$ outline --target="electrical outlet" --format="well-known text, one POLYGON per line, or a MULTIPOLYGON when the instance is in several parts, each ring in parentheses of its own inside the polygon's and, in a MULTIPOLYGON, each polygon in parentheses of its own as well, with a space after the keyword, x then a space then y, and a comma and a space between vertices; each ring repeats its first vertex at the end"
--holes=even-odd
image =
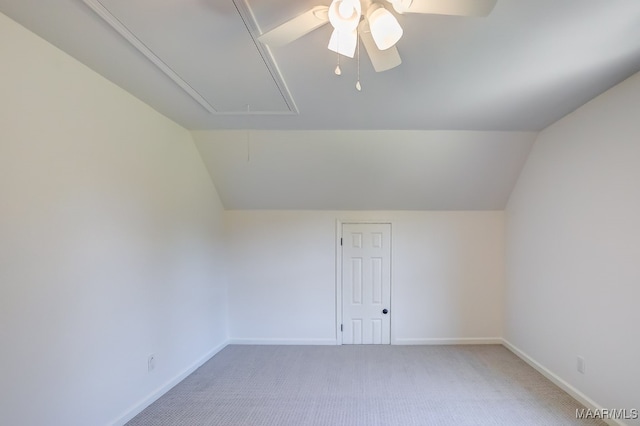
POLYGON ((155 354, 150 354, 152 355, 149 355, 147 364, 148 366, 148 372, 152 372, 155 368, 156 364, 156 358, 155 354))
POLYGON ((583 357, 582 356, 578 356, 577 359, 577 371, 582 374, 585 374, 585 361, 583 357))

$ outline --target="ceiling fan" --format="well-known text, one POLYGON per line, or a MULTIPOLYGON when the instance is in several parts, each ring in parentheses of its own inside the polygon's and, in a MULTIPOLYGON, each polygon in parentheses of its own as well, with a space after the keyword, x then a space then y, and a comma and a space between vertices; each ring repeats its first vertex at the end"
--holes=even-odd
MULTIPOLYGON (((402 61, 395 45, 403 34, 402 28, 383 0, 333 0, 329 6, 316 6, 258 37, 261 42, 272 47, 283 46, 328 23, 334 27, 329 43, 328 49, 342 55, 353 58, 360 38, 376 72, 386 71, 400 65, 402 61)), ((497 0, 386 0, 398 14, 410 13, 486 17, 493 9, 497 0)), ((339 66, 335 72, 339 74, 339 66)))

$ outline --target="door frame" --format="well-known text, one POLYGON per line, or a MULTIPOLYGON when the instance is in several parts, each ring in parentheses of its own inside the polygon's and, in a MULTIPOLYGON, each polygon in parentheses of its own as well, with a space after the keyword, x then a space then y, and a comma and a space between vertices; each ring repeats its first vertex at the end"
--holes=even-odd
POLYGON ((336 345, 342 345, 343 341, 341 328, 342 320, 342 254, 342 246, 341 242, 342 234, 342 228, 343 224, 388 224, 390 227, 390 305, 390 344, 394 345, 393 311, 394 313, 393 300, 393 283, 394 279, 393 274, 393 225, 391 220, 346 220, 336 219, 336 258, 335 281, 335 292, 336 296, 335 305, 336 320, 335 325, 336 341, 336 345))

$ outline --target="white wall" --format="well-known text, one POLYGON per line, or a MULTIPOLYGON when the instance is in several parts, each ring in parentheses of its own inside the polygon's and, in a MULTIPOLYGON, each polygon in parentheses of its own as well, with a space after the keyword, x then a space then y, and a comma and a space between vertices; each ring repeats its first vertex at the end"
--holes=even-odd
POLYGON ((226 211, 225 215, 229 240, 230 260, 234 266, 230 274, 232 285, 229 290, 231 341, 263 343, 336 343, 336 220, 378 220, 392 223, 392 338, 395 343, 431 343, 439 339, 494 338, 502 336, 502 314, 504 283, 503 212, 408 212, 282 211, 226 211))
POLYGON ((506 338, 514 345, 604 408, 640 408, 640 308, 640 121, 640 74, 636 74, 545 130, 540 134, 513 192, 507 210, 507 249, 506 338), (583 356, 586 362, 586 374, 576 372, 576 356, 583 356))
POLYGON ((226 285, 223 259, 221 205, 189 133, 76 61, 0 14, 0 425, 103 425, 115 420, 226 341, 226 285), (147 355, 157 354, 157 371, 147 374, 147 355))

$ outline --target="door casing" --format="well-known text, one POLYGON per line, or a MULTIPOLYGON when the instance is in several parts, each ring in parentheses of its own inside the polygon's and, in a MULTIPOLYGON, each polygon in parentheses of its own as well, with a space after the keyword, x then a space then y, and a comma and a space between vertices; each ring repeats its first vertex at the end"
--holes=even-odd
MULTIPOLYGON (((342 345, 343 343, 341 327, 343 319, 342 316, 342 255, 342 247, 341 243, 342 233, 342 224, 386 224, 390 225, 390 242, 391 246, 390 251, 390 299, 389 316, 394 312, 393 303, 393 295, 394 289, 393 280, 393 225, 391 221, 387 220, 336 220, 336 259, 335 282, 335 290, 336 298, 335 302, 336 320, 335 326, 336 334, 336 345, 342 345)), ((394 337, 393 316, 390 319, 390 344, 394 345, 394 337)))

